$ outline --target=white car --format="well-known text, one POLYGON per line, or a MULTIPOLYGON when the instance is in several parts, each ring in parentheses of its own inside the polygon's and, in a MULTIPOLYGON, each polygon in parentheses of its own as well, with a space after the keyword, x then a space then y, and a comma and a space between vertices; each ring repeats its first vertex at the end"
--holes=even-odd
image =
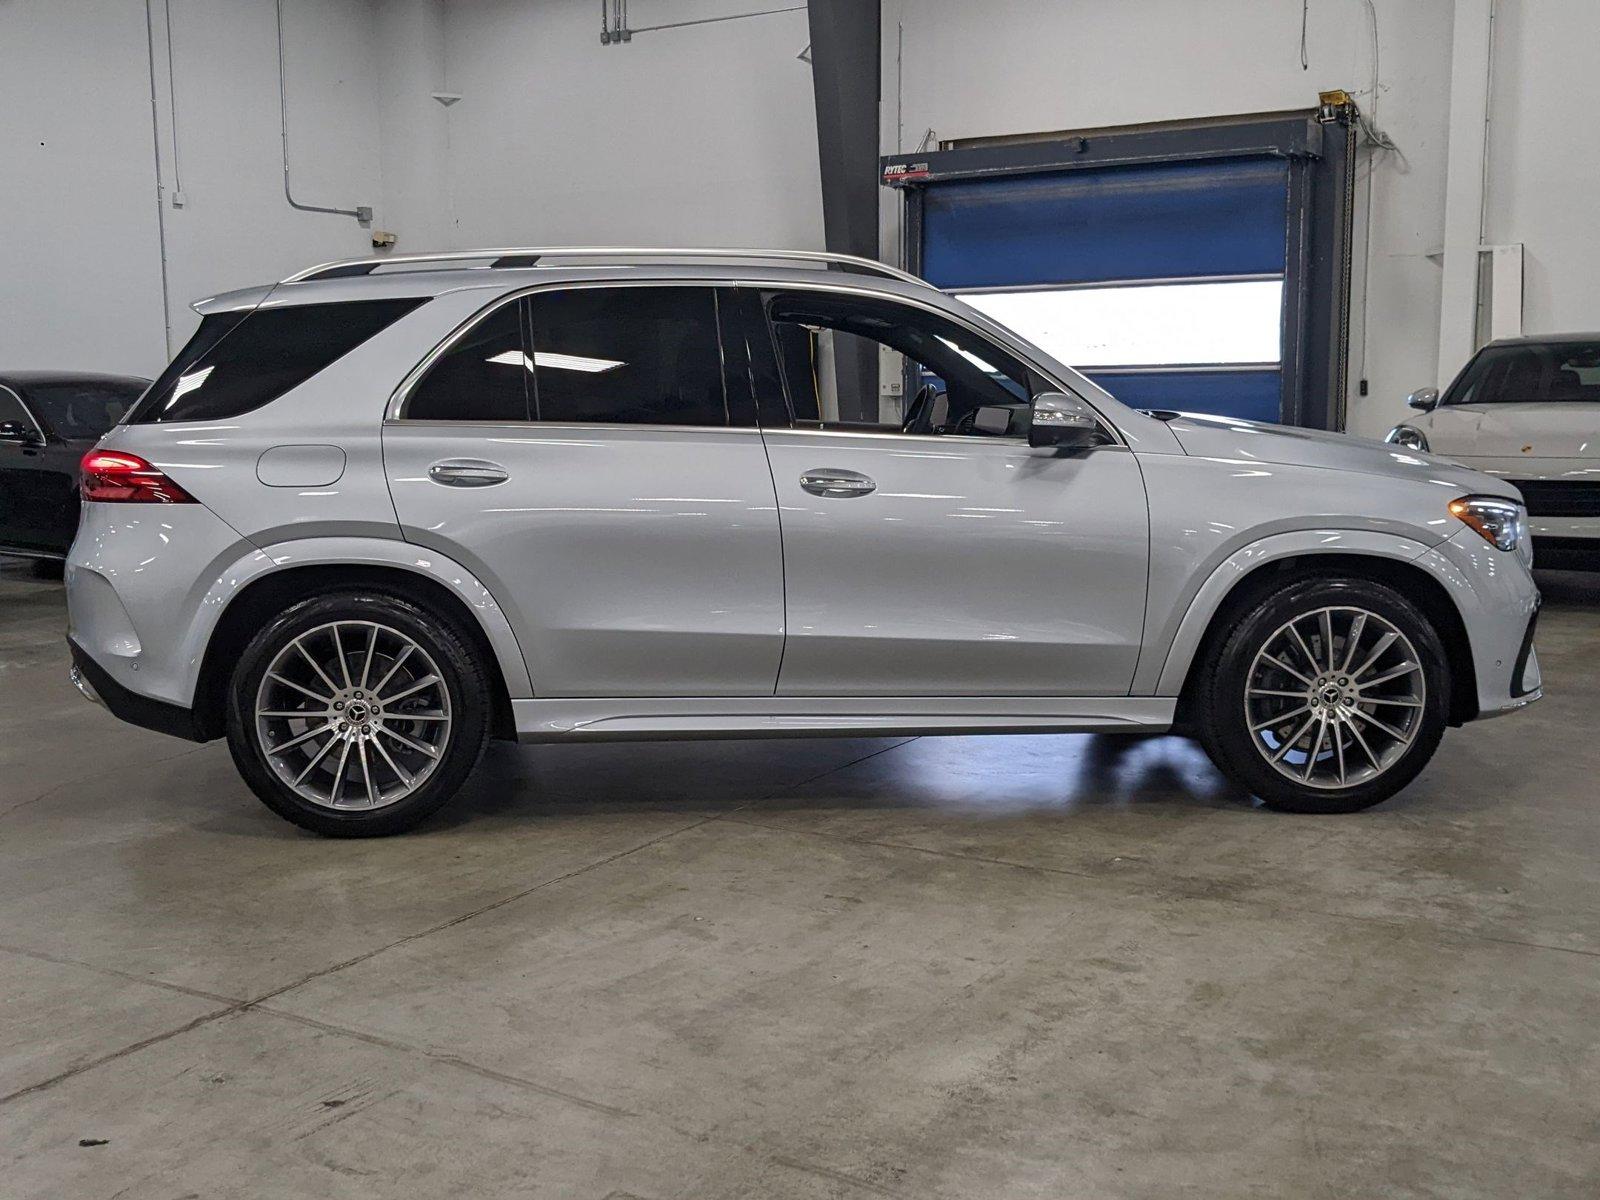
POLYGON ((1424 388, 1411 394, 1407 402, 1423 414, 1391 429, 1387 442, 1430 452, 1516 484, 1526 503, 1537 566, 1600 569, 1600 334, 1568 334, 1494 341, 1480 350, 1441 396, 1436 388, 1424 388))

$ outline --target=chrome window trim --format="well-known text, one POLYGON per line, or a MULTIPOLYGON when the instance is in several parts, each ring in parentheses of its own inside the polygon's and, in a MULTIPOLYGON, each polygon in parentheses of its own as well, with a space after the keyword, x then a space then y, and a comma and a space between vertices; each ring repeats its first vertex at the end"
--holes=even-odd
MULTIPOLYGON (((1095 415, 1101 429, 1116 446, 1126 448, 1126 440, 1120 431, 1083 392, 1042 367, 1025 348, 1030 345, 1017 338, 1015 343, 961 314, 916 297, 854 281, 817 282, 751 277, 736 279, 700 280, 679 278, 651 279, 568 280, 542 282, 502 293, 463 320, 404 376, 385 407, 384 424, 412 424, 403 411, 411 392, 429 367, 479 322, 488 319, 505 305, 542 292, 578 288, 676 286, 793 291, 814 291, 845 296, 860 296, 905 304, 951 321, 986 341, 997 342, 1056 389, 1083 402, 1095 415)), ((629 423, 567 423, 578 428, 610 428, 661 429, 670 427, 641 422, 629 423)), ((932 437, 961 437, 957 435, 899 434, 864 429, 863 433, 923 440, 932 437)), ((1022 437, 963 438, 976 442, 1027 442, 1022 437)), ((695 426, 676 428, 709 429, 766 429, 758 425, 737 427, 695 426)), ((848 430, 826 431, 801 431, 790 426, 773 431, 853 433, 848 430)), ((478 422, 432 422, 427 423, 447 426, 485 424, 478 422)), ((546 424, 533 421, 512 424, 516 427, 546 424)))

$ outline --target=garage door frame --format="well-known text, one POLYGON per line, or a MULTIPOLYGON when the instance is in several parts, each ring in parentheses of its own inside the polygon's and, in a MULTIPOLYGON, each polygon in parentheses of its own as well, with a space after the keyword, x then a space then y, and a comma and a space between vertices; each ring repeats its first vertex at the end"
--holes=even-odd
POLYGON ((881 161, 884 184, 903 193, 902 254, 908 271, 922 274, 926 188, 941 182, 1159 163, 1178 163, 1233 158, 1280 158, 1288 161, 1288 195, 1282 338, 1282 420, 1287 424, 1330 430, 1344 429, 1347 382, 1356 123, 1353 105, 1326 109, 1012 138, 974 139, 942 144, 938 151, 886 156, 881 161))

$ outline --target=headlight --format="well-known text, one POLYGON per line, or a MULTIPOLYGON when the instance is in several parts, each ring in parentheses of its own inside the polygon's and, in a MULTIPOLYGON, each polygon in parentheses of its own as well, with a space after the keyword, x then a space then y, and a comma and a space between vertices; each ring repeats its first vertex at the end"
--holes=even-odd
POLYGON ((1422 452, 1428 452, 1430 448, 1427 439, 1421 431, 1410 425, 1402 424, 1393 428, 1384 439, 1386 443, 1399 445, 1412 450, 1422 452))
POLYGON ((1493 497, 1468 496, 1452 501, 1449 506, 1450 512, 1498 549, 1508 551, 1516 549, 1523 535, 1524 529, 1523 510, 1512 501, 1493 497))

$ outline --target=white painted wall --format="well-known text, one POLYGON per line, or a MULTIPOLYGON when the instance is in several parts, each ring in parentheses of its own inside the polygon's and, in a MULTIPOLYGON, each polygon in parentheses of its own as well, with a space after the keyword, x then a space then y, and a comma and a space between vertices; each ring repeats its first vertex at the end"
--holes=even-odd
MULTIPOLYGON (((295 186, 300 199, 342 207, 371 204, 402 252, 498 243, 605 242, 820 247, 822 233, 810 71, 795 57, 809 40, 804 11, 640 33, 629 44, 602 48, 593 0, 285 0, 295 186), (427 94, 439 89, 465 97, 447 111, 427 94)), ((1350 88, 1404 152, 1377 157, 1371 181, 1371 250, 1359 225, 1352 387, 1364 364, 1372 395, 1348 397, 1352 430, 1376 435, 1403 414, 1402 395, 1459 365, 1437 362, 1455 0, 1375 0, 1381 69, 1377 93, 1366 0, 1310 0, 1309 71, 1299 65, 1301 0, 884 0, 883 149, 913 148, 930 126, 943 138, 1069 129, 1308 107, 1324 87, 1350 88)), ((0 363, 154 372, 166 358, 143 0, 3 0, 0 20, 0 363)), ((324 258, 368 253, 370 235, 349 218, 290 211, 282 197, 272 0, 153 0, 162 181, 170 189, 180 167, 186 206, 165 213, 173 337, 188 335, 192 298, 272 279, 324 258), (167 79, 165 13, 171 7, 174 78, 167 79), (175 87, 177 162, 168 91, 175 87)), ((1587 48, 1600 42, 1600 5, 1590 0, 1496 0, 1485 239, 1527 244, 1526 327, 1532 331, 1600 326, 1600 226, 1590 217, 1600 164, 1585 148, 1587 48)), ((630 0, 634 27, 783 7, 798 0, 630 0)), ((884 192, 887 253, 898 244, 896 195, 884 192)))
MULTIPOLYGON (((796 58, 809 41, 805 11, 640 33, 623 45, 601 46, 598 9, 592 0, 473 0, 451 4, 447 26, 447 72, 451 90, 465 95, 450 111, 449 198, 454 245, 587 244, 769 245, 820 249, 822 232, 814 105, 809 67, 796 58)), ((629 23, 639 27, 785 6, 797 0, 632 0, 629 23)))
MULTIPOLYGON (((135 0, 14 0, 0 6, 0 152, 7 186, 0 188, 0 362, 9 367, 72 368, 155 374, 169 357, 162 313, 157 188, 145 5, 135 0)), ((270 0, 170 0, 177 134, 175 167, 163 0, 153 0, 158 120, 173 344, 182 344, 197 322, 188 302, 222 290, 269 281, 317 260, 370 252, 369 236, 352 218, 293 211, 283 199, 274 7, 270 0), (179 170, 184 207, 170 205, 179 170)), ((284 0, 294 178, 297 200, 340 207, 377 203, 380 181, 373 9, 368 0, 284 0)))

